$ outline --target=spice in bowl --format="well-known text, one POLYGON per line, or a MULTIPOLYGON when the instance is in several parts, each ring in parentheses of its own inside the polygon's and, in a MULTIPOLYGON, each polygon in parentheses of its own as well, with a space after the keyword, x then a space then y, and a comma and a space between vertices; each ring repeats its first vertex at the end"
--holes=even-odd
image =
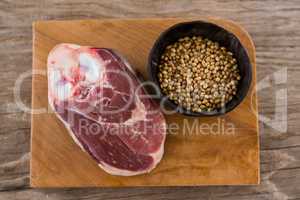
POLYGON ((190 111, 197 112, 205 111, 209 112, 222 107, 236 95, 238 82, 241 79, 236 59, 232 56, 234 55, 224 47, 220 47, 219 43, 197 36, 192 37, 184 37, 172 44, 167 46, 160 60, 158 78, 163 93, 169 97, 172 101, 190 111))

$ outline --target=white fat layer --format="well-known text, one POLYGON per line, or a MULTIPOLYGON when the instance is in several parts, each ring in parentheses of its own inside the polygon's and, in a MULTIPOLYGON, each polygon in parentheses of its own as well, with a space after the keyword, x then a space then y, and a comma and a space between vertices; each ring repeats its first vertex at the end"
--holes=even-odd
MULTIPOLYGON (((64 75, 67 76, 71 76, 71 74, 72 68, 78 65, 78 62, 74 53, 72 50, 63 46, 60 46, 56 48, 55 51, 51 52, 50 59, 50 61, 54 61, 54 63, 53 67, 59 69, 63 70, 64 75)), ((50 63, 51 65, 51 62, 50 63)))
POLYGON ((75 44, 65 43, 62 45, 64 45, 69 48, 78 49, 82 46, 75 44))
POLYGON ((86 81, 92 82, 96 82, 100 77, 101 71, 102 71, 104 66, 96 59, 87 53, 81 53, 79 56, 79 61, 80 69, 83 70, 85 75, 86 81))
POLYGON ((65 82, 61 81, 62 78, 59 70, 58 70, 55 69, 50 72, 49 82, 51 93, 59 100, 65 100, 72 95, 72 84, 68 82, 65 82))
POLYGON ((71 83, 68 82, 64 83, 58 82, 57 85, 57 87, 53 88, 55 91, 55 96, 56 96, 58 100, 63 100, 61 101, 68 99, 72 94, 72 87, 73 87, 71 83))
POLYGON ((56 70, 54 69, 50 71, 49 76, 50 74, 49 78, 50 86, 51 86, 50 88, 51 90, 55 89, 58 83, 61 79, 61 75, 59 70, 56 70))

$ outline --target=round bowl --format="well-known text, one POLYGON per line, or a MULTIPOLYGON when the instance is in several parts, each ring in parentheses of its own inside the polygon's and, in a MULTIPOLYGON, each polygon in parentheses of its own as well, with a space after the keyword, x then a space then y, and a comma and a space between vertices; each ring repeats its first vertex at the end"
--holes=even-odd
POLYGON ((215 24, 201 21, 193 21, 189 22, 185 22, 173 25, 162 33, 155 42, 150 52, 148 59, 148 71, 150 80, 159 88, 158 93, 160 100, 164 100, 163 104, 172 109, 176 109, 176 112, 190 116, 215 116, 224 114, 231 111, 241 103, 246 96, 250 86, 252 77, 252 68, 249 57, 246 50, 238 39, 234 34, 215 24), (158 73, 159 71, 158 66, 160 62, 161 56, 167 46, 186 36, 190 37, 195 36, 200 36, 219 43, 220 45, 225 47, 232 52, 234 57, 236 58, 241 78, 237 87, 237 92, 233 99, 226 103, 224 107, 210 111, 194 112, 186 109, 180 106, 171 100, 162 92, 158 78, 158 73))

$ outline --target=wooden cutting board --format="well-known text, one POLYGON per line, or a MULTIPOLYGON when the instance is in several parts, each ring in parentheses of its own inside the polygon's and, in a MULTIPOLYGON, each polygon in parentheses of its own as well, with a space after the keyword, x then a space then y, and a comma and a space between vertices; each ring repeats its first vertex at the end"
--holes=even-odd
POLYGON ((95 161, 74 143, 64 126, 53 113, 48 105, 47 90, 46 62, 49 51, 58 43, 72 43, 97 47, 106 47, 116 49, 126 57, 135 69, 143 74, 147 79, 146 66, 148 53, 158 35, 164 30, 173 24, 192 19, 165 19, 93 20, 67 21, 42 21, 33 23, 33 69, 35 73, 32 80, 32 108, 37 109, 32 116, 31 141, 31 161, 30 178, 32 187, 88 187, 99 186, 103 187, 144 186, 184 186, 207 185, 226 185, 259 184, 259 148, 256 92, 255 88, 256 78, 255 49, 252 41, 248 33, 238 25, 230 21, 212 18, 200 18, 204 20, 214 22, 234 33, 248 50, 253 68, 253 76, 252 85, 247 97, 235 110, 221 117, 204 117, 198 118, 188 117, 176 114, 166 115, 167 123, 178 124, 177 131, 173 128, 168 134, 165 146, 165 151, 162 161, 151 173, 132 177, 113 176, 106 173, 98 167, 95 161))

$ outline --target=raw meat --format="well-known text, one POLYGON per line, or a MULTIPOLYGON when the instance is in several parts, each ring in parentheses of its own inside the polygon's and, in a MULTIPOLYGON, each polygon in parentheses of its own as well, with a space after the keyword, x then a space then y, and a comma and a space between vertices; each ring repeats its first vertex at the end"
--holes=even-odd
POLYGON ((146 94, 141 84, 136 75, 124 58, 110 49, 86 47, 72 44, 58 44, 50 53, 48 57, 48 95, 49 103, 58 117, 63 123, 74 140, 82 149, 90 154, 97 162, 100 167, 107 172, 114 175, 130 176, 150 172, 160 161, 163 155, 166 132, 166 123, 163 115, 160 110, 158 105, 146 94))

